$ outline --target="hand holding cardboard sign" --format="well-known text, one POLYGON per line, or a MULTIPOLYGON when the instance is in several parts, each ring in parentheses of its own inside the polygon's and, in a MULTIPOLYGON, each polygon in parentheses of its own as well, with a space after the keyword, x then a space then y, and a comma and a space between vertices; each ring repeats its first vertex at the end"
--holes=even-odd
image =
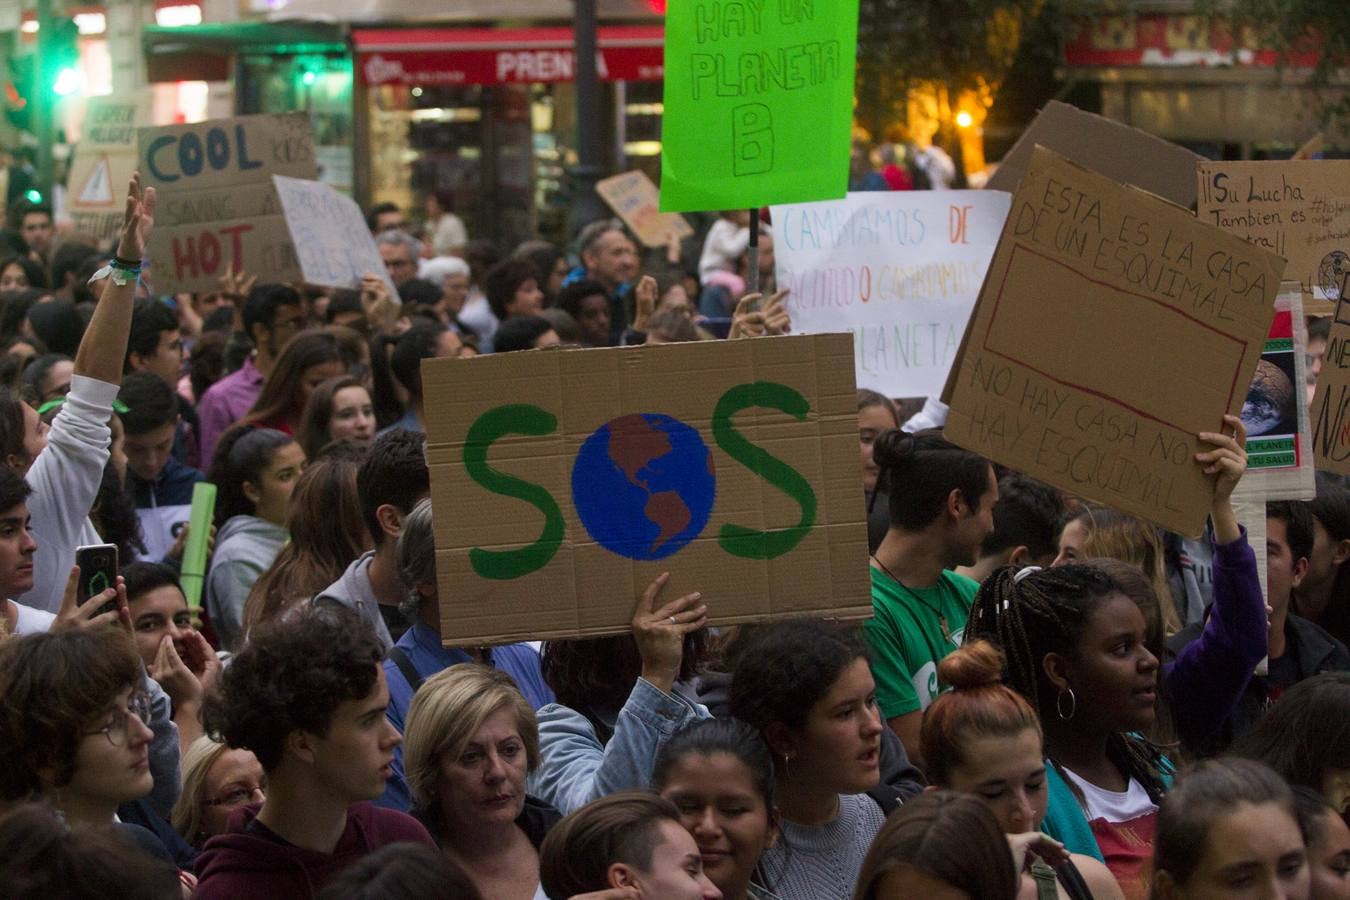
POLYGON ((658 599, 670 577, 667 571, 658 576, 646 589, 637 604, 632 622, 632 632, 642 660, 642 677, 663 692, 669 693, 681 669, 684 636, 707 625, 707 607, 700 602, 701 594, 697 592, 683 596, 676 600, 658 607, 658 599))
POLYGON ((1215 491, 1211 512, 1216 538, 1219 543, 1228 543, 1239 538, 1241 534, 1231 502, 1231 497, 1238 483, 1247 470, 1248 459, 1245 447, 1247 434, 1245 426, 1238 416, 1224 415, 1225 425, 1234 429, 1233 436, 1221 433, 1202 432, 1198 434, 1200 441, 1214 445, 1214 449, 1195 454, 1196 461, 1202 465, 1205 474, 1214 476, 1215 491))
POLYGON ((152 187, 142 189, 140 174, 137 172, 132 175, 129 185, 125 209, 123 226, 117 252, 119 258, 129 261, 140 261, 143 257, 146 244, 153 227, 156 198, 156 190, 152 187))
POLYGON ((648 275, 641 278, 635 289, 635 302, 636 308, 633 329, 638 332, 647 332, 650 318, 656 308, 658 297, 658 288, 656 279, 648 275))

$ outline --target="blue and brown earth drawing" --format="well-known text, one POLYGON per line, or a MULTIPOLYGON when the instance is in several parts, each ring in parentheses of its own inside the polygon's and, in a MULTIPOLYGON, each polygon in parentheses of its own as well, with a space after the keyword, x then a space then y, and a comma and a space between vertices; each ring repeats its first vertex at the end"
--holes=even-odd
POLYGON ((584 528, 603 548, 632 560, 659 560, 678 552, 703 531, 711 513, 717 491, 713 456, 696 428, 665 414, 637 413, 613 419, 594 431, 582 444, 572 470, 573 502, 584 528))

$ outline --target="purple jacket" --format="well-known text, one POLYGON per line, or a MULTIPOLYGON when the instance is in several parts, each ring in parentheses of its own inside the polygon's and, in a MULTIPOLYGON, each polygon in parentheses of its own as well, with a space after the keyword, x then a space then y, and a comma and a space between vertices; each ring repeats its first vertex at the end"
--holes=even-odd
POLYGON ((1216 545, 1213 561, 1214 601, 1198 638, 1194 628, 1181 631, 1167 642, 1176 655, 1163 666, 1162 683, 1174 716, 1183 748, 1195 749, 1216 732, 1231 715, 1259 662, 1268 654, 1268 621, 1254 556, 1244 527, 1238 541, 1216 545))

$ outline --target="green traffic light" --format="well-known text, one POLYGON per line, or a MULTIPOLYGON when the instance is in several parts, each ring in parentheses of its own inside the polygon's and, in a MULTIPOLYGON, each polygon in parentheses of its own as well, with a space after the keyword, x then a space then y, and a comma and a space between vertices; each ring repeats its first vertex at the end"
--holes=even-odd
POLYGON ((25 199, 34 204, 40 204, 44 200, 42 195, 37 189, 29 189, 25 195, 25 199))
POLYGON ((302 76, 303 85, 310 86, 314 85, 317 80, 317 73, 311 70, 306 70, 302 76))
POLYGON ((83 71, 73 66, 66 66, 59 71, 53 85, 53 92, 58 96, 65 97, 74 94, 82 89, 85 81, 83 71))

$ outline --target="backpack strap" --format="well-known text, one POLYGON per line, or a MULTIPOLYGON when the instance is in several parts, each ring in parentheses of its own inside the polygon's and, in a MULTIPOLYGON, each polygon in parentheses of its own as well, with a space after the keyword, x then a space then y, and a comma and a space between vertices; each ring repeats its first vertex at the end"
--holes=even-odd
POLYGON ((419 690, 424 681, 423 677, 418 673, 409 657, 401 648, 394 646, 388 652, 388 658, 394 661, 398 669, 410 686, 414 694, 419 690))

